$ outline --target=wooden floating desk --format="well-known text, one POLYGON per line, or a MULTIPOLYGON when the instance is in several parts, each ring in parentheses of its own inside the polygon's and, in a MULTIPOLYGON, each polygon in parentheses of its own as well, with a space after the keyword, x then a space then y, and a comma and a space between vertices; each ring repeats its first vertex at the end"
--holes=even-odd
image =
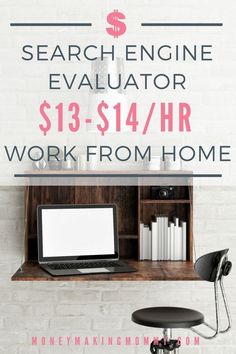
POLYGON ((91 186, 40 186, 34 185, 25 187, 25 257, 26 263, 22 266, 22 270, 17 272, 12 276, 12 280, 34 280, 38 281, 59 280, 67 281, 98 280, 148 280, 152 281, 159 280, 197 280, 198 278, 193 269, 193 189, 192 185, 180 186, 175 186, 175 198, 170 200, 151 199, 151 186, 97 186, 99 185, 91 186), (134 273, 82 275, 67 277, 53 277, 41 269, 37 262, 38 255, 37 234, 37 206, 42 204, 106 204, 117 204, 118 216, 118 223, 119 245, 120 258, 125 260, 138 270, 134 273), (153 215, 167 215, 171 221, 175 217, 187 222, 187 239, 186 243, 187 253, 187 261, 138 261, 140 257, 140 249, 139 226, 141 221, 146 225, 150 224, 153 215))
POLYGON ((189 261, 185 262, 177 261, 155 261, 146 261, 124 260, 132 266, 137 269, 137 272, 129 273, 101 274, 86 275, 53 277, 42 269, 37 262, 25 262, 22 267, 22 270, 18 269, 12 277, 12 281, 104 281, 108 280, 121 281, 139 281, 184 280, 199 280, 198 275, 194 272, 193 263, 189 261))

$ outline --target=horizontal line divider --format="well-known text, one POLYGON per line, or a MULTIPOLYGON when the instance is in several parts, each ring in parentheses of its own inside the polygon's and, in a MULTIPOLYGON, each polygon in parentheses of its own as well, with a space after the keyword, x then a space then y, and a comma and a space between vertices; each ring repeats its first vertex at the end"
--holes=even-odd
MULTIPOLYGON (((158 22, 150 23, 146 22, 148 23, 141 23, 141 26, 146 27, 222 27, 224 23, 166 23, 168 22, 164 23, 158 22)), ((71 27, 77 26, 78 27, 91 27, 92 23, 63 23, 51 23, 53 22, 45 23, 31 23, 23 22, 21 23, 10 23, 11 28, 12 27, 56 27, 60 26, 71 27)))
POLYGON ((92 23, 10 23, 10 26, 15 27, 30 27, 28 26, 35 27, 51 27, 66 26, 71 27, 75 26, 82 27, 92 26, 92 23))
POLYGON ((84 178, 82 177, 89 177, 93 178, 100 177, 145 177, 149 178, 156 177, 167 178, 165 177, 180 178, 192 177, 209 178, 222 178, 222 174, 174 174, 136 174, 138 173, 132 174, 128 174, 126 173, 122 174, 118 174, 114 173, 114 174, 109 173, 109 174, 104 173, 94 174, 64 174, 66 173, 60 174, 52 174, 48 173, 50 174, 14 174, 14 178, 31 177, 36 178, 40 177, 45 178, 51 178, 49 177, 55 178, 59 177, 59 178, 63 177, 63 178, 67 177, 71 178, 76 177, 84 178))
POLYGON ((141 23, 141 26, 152 27, 163 27, 161 26, 168 27, 222 27, 223 25, 223 23, 141 23))

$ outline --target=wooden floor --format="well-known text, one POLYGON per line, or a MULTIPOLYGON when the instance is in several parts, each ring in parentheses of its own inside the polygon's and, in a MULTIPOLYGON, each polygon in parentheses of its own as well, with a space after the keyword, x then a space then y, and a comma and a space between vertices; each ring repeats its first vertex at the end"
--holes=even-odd
POLYGON ((104 281, 108 280, 121 281, 149 281, 168 280, 200 280, 198 276, 194 271, 192 262, 170 261, 155 262, 153 261, 144 261, 124 260, 135 268, 138 272, 131 273, 127 273, 83 275, 72 276, 54 277, 49 274, 42 269, 37 262, 25 262, 20 270, 19 268, 12 277, 12 281, 104 281))

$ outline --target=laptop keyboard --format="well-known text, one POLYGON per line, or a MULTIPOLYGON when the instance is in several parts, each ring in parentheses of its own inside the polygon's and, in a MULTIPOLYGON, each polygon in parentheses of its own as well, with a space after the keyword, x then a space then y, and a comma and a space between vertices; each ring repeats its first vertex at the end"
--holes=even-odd
POLYGON ((98 268, 117 267, 123 267, 121 266, 123 265, 116 261, 101 261, 97 262, 91 262, 85 263, 81 262, 77 263, 68 263, 52 264, 48 264, 48 267, 51 269, 55 270, 72 269, 79 269, 94 268, 98 268))

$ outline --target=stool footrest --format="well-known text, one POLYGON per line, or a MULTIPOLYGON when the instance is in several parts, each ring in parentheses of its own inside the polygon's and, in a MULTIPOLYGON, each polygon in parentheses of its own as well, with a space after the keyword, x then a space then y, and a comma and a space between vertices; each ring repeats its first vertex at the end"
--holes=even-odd
POLYGON ((152 354, 156 354, 158 351, 159 350, 165 350, 170 352, 176 350, 174 349, 178 349, 180 346, 181 345, 179 340, 163 338, 159 341, 154 340, 151 344, 150 347, 150 351, 152 354))

